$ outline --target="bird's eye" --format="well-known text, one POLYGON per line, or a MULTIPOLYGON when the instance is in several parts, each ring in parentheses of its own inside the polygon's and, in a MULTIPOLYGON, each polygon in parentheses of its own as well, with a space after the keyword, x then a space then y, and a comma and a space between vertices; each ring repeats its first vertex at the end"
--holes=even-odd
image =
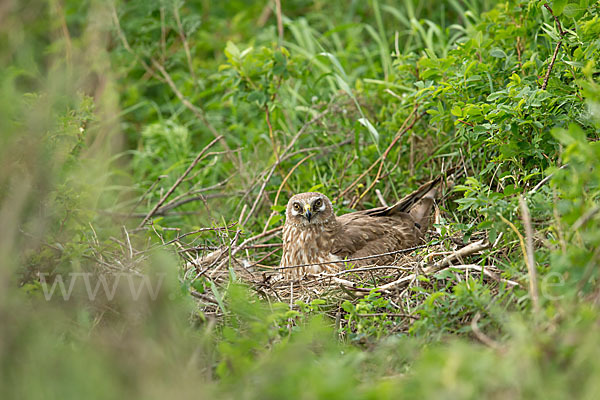
POLYGON ((294 210, 299 211, 300 211, 301 208, 299 204, 298 203, 294 203, 293 206, 294 210))
POLYGON ((314 203, 314 208, 317 209, 321 207, 322 205, 322 201, 321 199, 317 199, 314 203))

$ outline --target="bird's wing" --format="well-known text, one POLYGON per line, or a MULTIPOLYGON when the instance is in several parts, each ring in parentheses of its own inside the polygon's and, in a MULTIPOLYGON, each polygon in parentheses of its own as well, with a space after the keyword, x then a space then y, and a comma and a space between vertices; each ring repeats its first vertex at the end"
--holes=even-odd
POLYGON ((393 216, 373 216, 356 213, 349 213, 337 218, 340 228, 334 238, 331 253, 343 258, 352 258, 385 253, 412 246, 418 242, 422 234, 411 215, 403 212, 393 216))
POLYGON ((348 214, 343 215, 342 217, 353 215, 359 215, 375 217, 393 217, 408 213, 412 216, 414 220, 424 233, 429 228, 430 222, 431 211, 437 194, 437 190, 442 178, 438 177, 422 185, 416 190, 405 196, 393 205, 388 207, 379 207, 371 209, 358 211, 348 214))
POLYGON ((385 215, 392 215, 403 212, 411 212, 416 204, 422 199, 425 198, 435 199, 437 192, 437 187, 441 181, 441 177, 438 177, 422 185, 416 190, 405 196, 393 205, 388 207, 380 207, 364 211, 368 215, 376 216, 385 215))
POLYGON ((426 183, 391 206, 387 207, 381 207, 350 213, 337 217, 340 227, 334 238, 332 249, 332 253, 344 258, 353 258, 390 252, 419 244, 423 235, 429 227, 431 219, 431 212, 437 192, 437 187, 441 181, 441 176, 426 183))

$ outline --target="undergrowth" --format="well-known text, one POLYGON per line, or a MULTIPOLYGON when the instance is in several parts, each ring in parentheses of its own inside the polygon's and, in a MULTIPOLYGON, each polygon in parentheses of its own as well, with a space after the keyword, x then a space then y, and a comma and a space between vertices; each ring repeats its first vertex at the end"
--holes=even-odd
POLYGON ((284 1, 279 16, 274 2, 213 1, 37 2, 32 0, 0 6, 0 117, 2 169, 0 173, 0 290, 2 390, 6 398, 161 397, 172 395, 214 398, 389 398, 397 396, 467 398, 594 398, 599 386, 599 202, 600 166, 599 4, 588 0, 432 1, 284 1), (376 290, 345 290, 279 299, 247 281, 233 260, 242 260, 258 277, 267 276, 280 260, 278 228, 282 226, 287 198, 296 193, 317 190, 332 198, 337 213, 379 206, 382 198, 391 203, 431 178, 454 171, 450 188, 439 201, 440 217, 429 245, 447 254, 479 239, 494 244, 460 262, 480 269, 452 267, 417 276, 396 298, 376 290), (202 271, 200 261, 226 250, 218 280, 202 271), (157 291, 130 291, 134 277, 149 277, 157 291), (115 283, 114 296, 103 296, 104 282, 115 283), (78 277, 68 301, 62 295, 74 277, 78 277))

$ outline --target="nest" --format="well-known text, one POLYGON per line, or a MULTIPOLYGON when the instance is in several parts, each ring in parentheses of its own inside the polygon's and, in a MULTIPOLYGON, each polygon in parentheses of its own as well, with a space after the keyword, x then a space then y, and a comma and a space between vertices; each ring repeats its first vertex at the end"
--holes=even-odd
MULTIPOLYGON (((519 283, 502 278, 500 270, 493 265, 480 266, 476 262, 484 251, 494 246, 482 234, 475 235, 470 243, 465 245, 457 238, 434 235, 428 244, 397 251, 395 261, 389 265, 371 265, 353 269, 351 260, 346 260, 344 268, 340 272, 306 276, 299 280, 286 280, 279 267, 261 264, 267 257, 274 261, 279 258, 273 255, 281 249, 279 243, 255 243, 262 240, 270 240, 279 233, 279 228, 245 240, 238 246, 233 244, 239 236, 239 230, 231 242, 217 247, 200 249, 194 248, 178 243, 186 258, 185 275, 190 280, 204 279, 214 283, 218 288, 227 285, 232 276, 245 283, 259 295, 269 302, 282 302, 300 311, 302 304, 309 304, 316 299, 325 299, 324 310, 340 323, 341 304, 347 301, 357 303, 367 296, 375 294, 384 299, 393 307, 374 314, 360 314, 365 316, 383 315, 392 318, 401 318, 407 322, 402 327, 407 328, 412 320, 419 319, 413 312, 426 297, 413 296, 416 288, 426 289, 433 286, 432 279, 444 279, 445 272, 455 275, 454 282, 459 282, 474 275, 488 281, 496 289, 500 285, 517 286, 519 283)), ((218 316, 222 315, 217 298, 206 290, 203 294, 193 288, 191 294, 198 299, 204 314, 218 316)))

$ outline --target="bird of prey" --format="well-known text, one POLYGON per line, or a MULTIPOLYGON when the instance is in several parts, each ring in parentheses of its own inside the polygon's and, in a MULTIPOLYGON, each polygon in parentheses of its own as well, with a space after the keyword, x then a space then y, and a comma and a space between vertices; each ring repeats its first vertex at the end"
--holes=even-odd
MULTIPOLYGON (((280 266, 285 279, 296 279, 325 272, 335 272, 344 269, 344 262, 338 261, 382 254, 423 244, 423 237, 431 223, 431 215, 440 177, 425 184, 393 205, 354 212, 338 216, 334 214, 332 203, 325 195, 315 192, 302 193, 291 197, 287 205, 286 219, 283 229, 283 252, 280 266)), ((394 254, 348 262, 356 266, 391 264, 395 259, 394 254)))

